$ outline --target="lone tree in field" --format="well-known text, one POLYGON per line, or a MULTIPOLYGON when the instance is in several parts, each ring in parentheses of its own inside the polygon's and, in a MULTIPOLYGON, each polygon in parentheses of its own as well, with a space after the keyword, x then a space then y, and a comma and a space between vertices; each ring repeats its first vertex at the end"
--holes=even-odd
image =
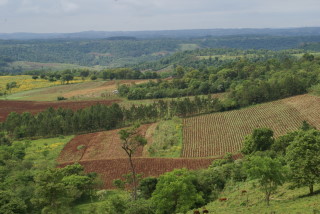
POLYGON ((297 188, 303 186, 308 186, 311 194, 313 194, 314 190, 314 184, 320 182, 320 132, 316 130, 312 129, 307 131, 300 131, 298 134, 287 148, 286 152, 286 156, 287 162, 290 167, 292 171, 292 180, 297 188))
POLYGON ((282 166, 281 162, 279 160, 268 157, 252 156, 245 163, 246 170, 248 175, 251 179, 256 179, 258 180, 261 191, 265 193, 265 199, 268 206, 269 206, 270 202, 270 197, 272 193, 276 190, 278 186, 283 184, 285 181, 286 168, 282 166))
POLYGON ((132 159, 133 155, 140 146, 143 146, 147 144, 147 142, 145 138, 139 133, 138 129, 140 125, 138 124, 130 128, 120 130, 118 134, 120 135, 121 142, 121 146, 128 156, 132 173, 132 178, 133 188, 132 195, 134 200, 138 199, 137 198, 137 175, 136 173, 134 164, 132 159))

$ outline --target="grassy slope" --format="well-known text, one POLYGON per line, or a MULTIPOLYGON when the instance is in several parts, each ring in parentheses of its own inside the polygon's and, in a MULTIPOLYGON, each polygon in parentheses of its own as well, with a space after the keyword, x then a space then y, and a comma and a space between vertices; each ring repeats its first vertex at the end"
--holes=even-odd
MULTIPOLYGON (((29 75, 19 75, 15 76, 0 76, 0 92, 4 92, 6 90, 6 86, 7 84, 15 81, 18 87, 13 88, 9 91, 6 92, 10 95, 16 93, 30 90, 38 88, 43 88, 58 85, 62 84, 61 83, 60 81, 51 82, 47 80, 43 79, 39 79, 35 80, 31 78, 33 77, 29 75)), ((78 78, 73 79, 75 80, 70 81, 70 83, 78 83, 83 81, 78 78)))
MULTIPOLYGON (((31 77, 28 77, 28 81, 32 82, 33 84, 37 84, 37 87, 29 87, 25 90, 15 92, 14 90, 10 95, 0 98, 0 99, 15 100, 43 101, 56 101, 58 96, 62 96, 74 100, 97 99, 106 99, 110 100, 117 99, 124 99, 112 93, 113 90, 117 89, 118 84, 131 84, 135 83, 137 84, 149 81, 150 80, 122 80, 104 81, 98 80, 94 81, 84 80, 76 80, 80 82, 76 84, 67 84, 61 85, 60 80, 53 83, 46 81, 45 85, 38 86, 38 85, 45 80, 31 80, 31 77), (54 87, 49 87, 54 85, 54 87)), ((11 78, 10 82, 15 80, 20 77, 18 76, 11 78)), ((23 82, 20 84, 24 84, 23 82)))
POLYGON ((110 197, 117 195, 117 196, 126 197, 130 197, 129 193, 125 191, 117 190, 107 190, 103 193, 106 193, 99 199, 95 199, 91 202, 92 201, 88 201, 82 204, 77 205, 72 209, 73 213, 78 214, 82 214, 97 213, 97 210, 101 208, 110 197))
POLYGON ((44 63, 36 62, 20 61, 16 61, 12 63, 10 63, 10 67, 13 68, 17 68, 17 67, 24 71, 31 70, 53 70, 53 71, 69 69, 75 69, 79 68, 86 69, 93 69, 92 67, 82 66, 74 64, 58 63, 44 63))
MULTIPOLYGON (((229 214, 233 214, 244 213, 248 214, 252 213, 257 214, 269 214, 273 212, 277 213, 286 214, 307 214, 320 213, 320 185, 316 185, 317 192, 318 194, 311 196, 308 195, 308 191, 309 191, 307 187, 300 188, 292 190, 289 189, 289 184, 279 187, 275 194, 271 195, 270 207, 266 206, 264 199, 264 194, 256 187, 255 187, 251 181, 250 183, 244 183, 228 187, 224 192, 220 194, 220 198, 225 197, 229 200, 222 202, 217 200, 208 204, 206 207, 210 213, 229 214), (247 190, 247 194, 241 194, 241 190, 247 190), (246 204, 248 198, 247 206, 246 204)), ((187 214, 191 214, 194 212, 191 211, 187 214)))
POLYGON ((180 157, 181 153, 182 145, 182 120, 179 118, 175 118, 173 119, 159 122, 152 135, 152 140, 153 138, 152 144, 146 148, 145 148, 148 152, 151 158, 152 157, 180 157))
POLYGON ((56 160, 61 151, 65 145, 67 143, 75 136, 60 136, 62 137, 52 138, 42 139, 27 141, 29 140, 21 141, 15 141, 15 143, 24 143, 28 144, 28 148, 26 150, 26 154, 25 158, 26 160, 30 160, 35 162, 37 167, 42 168, 52 167, 56 165, 56 160))
POLYGON ((90 98, 91 95, 94 99, 94 97, 98 97, 101 98, 101 93, 103 93, 103 89, 101 87, 101 90, 97 89, 103 85, 104 81, 89 81, 91 82, 86 82, 75 84, 62 85, 58 85, 53 87, 47 87, 25 91, 13 94, 10 95, 6 97, 9 100, 19 100, 42 101, 56 101, 58 96, 61 96, 69 98, 80 99, 90 98), (96 90, 90 93, 90 91, 94 90, 95 88, 96 90), (86 94, 86 89, 89 94, 86 94), (74 96, 71 96, 73 92, 74 96))

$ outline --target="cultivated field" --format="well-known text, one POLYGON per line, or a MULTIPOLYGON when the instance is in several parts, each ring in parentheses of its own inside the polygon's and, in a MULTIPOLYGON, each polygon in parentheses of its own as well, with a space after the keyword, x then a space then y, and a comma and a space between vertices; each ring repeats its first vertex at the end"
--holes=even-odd
MULTIPOLYGON (((92 81, 84 82, 77 84, 71 84, 59 85, 54 87, 42 86, 43 87, 47 87, 39 89, 26 91, 19 93, 17 93, 7 96, 7 99, 14 100, 22 100, 45 101, 55 101, 59 95, 69 99, 76 99, 74 100, 83 99, 96 99, 100 98, 107 99, 114 99, 116 96, 111 92, 116 89, 118 84, 136 84, 143 83, 149 80, 114 80, 112 81, 92 81)), ((58 80, 55 84, 61 84, 58 80)))
POLYGON ((0 121, 4 121, 10 112, 15 112, 19 113, 28 112, 35 114, 45 110, 50 107, 57 108, 62 107, 60 108, 65 108, 69 109, 76 110, 91 106, 99 103, 105 105, 110 105, 114 103, 120 102, 120 100, 107 100, 93 101, 95 100, 89 101, 65 101, 47 102, 25 101, 10 101, 0 100, 0 121))
MULTIPOLYGON (((120 129, 106 131, 91 133, 89 134, 79 135, 72 139, 64 148, 60 154, 58 161, 59 163, 68 162, 86 161, 90 160, 101 159, 124 158, 128 158, 126 154, 121 147, 121 142, 118 133, 120 129)), ((148 142, 152 140, 150 135, 146 135, 149 128, 153 129, 153 124, 147 124, 143 125, 139 128, 139 133, 147 138, 148 142)), ((135 157, 139 157, 143 156, 143 146, 136 151, 134 155, 135 157)))
MULTIPOLYGON (((84 166, 86 172, 95 172, 100 175, 104 183, 104 188, 114 188, 112 185, 112 180, 122 178, 122 175, 130 172, 130 167, 128 157, 121 147, 121 142, 118 133, 120 129, 93 133, 75 136, 69 143, 67 143, 57 159, 59 166, 63 166, 77 162, 84 166)), ((154 123, 140 126, 140 133, 147 138, 148 144, 144 147, 139 148, 134 155, 134 161, 137 172, 143 175, 143 177, 152 176, 157 176, 177 168, 199 169, 206 168, 211 164, 214 158, 156 158, 158 157, 150 158, 145 148, 149 148, 153 141, 152 137, 158 124, 154 123)), ((233 157, 238 158, 239 154, 233 157)))
MULTIPOLYGON (((134 162, 137 173, 141 174, 145 177, 152 176, 158 176, 166 172, 168 172, 178 168, 187 168, 193 170, 199 169, 206 168, 211 164, 214 159, 210 158, 197 159, 177 158, 134 158, 134 162)), ((77 162, 84 166, 86 172, 95 172, 99 174, 104 182, 104 188, 108 189, 113 188, 112 184, 112 180, 122 178, 122 175, 130 172, 130 166, 127 158, 117 158, 115 159, 107 159, 97 160, 81 161, 77 162)), ((61 167, 74 163, 72 162, 60 164, 61 167)))
POLYGON ((309 95, 301 95, 281 100, 249 107, 244 109, 206 115, 184 119, 183 124, 183 138, 184 144, 183 146, 182 157, 206 157, 223 155, 228 152, 237 153, 241 148, 245 136, 251 133, 254 128, 265 127, 270 128, 274 131, 275 137, 285 134, 290 131, 294 131, 302 125, 302 121, 306 120, 312 125, 320 129, 320 97, 309 95))

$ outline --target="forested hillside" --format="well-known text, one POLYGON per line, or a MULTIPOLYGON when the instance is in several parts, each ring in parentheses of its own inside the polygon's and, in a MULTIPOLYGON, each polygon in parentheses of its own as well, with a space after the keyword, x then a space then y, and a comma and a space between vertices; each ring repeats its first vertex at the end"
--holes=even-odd
POLYGON ((23 61, 49 63, 64 63, 88 66, 93 66, 98 65, 110 67, 116 67, 131 66, 141 62, 154 61, 166 56, 182 50, 188 50, 208 48, 227 48, 250 49, 266 49, 271 50, 294 49, 301 47, 303 43, 320 42, 320 36, 277 36, 255 35, 238 35, 236 36, 229 36, 215 37, 211 36, 198 38, 177 38, 173 39, 169 38, 138 39, 129 37, 116 37, 104 39, 70 39, 32 40, 0 40, 0 56, 5 56, 10 58, 14 61, 23 61))

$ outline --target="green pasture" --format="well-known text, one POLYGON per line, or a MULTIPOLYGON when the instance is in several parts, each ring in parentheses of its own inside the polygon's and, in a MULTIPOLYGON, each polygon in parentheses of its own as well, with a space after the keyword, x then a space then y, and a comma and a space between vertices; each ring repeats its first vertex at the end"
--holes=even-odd
MULTIPOLYGON (((315 189, 318 190, 315 195, 310 196, 308 187, 304 187, 296 189, 290 189, 290 184, 287 183, 283 186, 279 187, 275 193, 271 195, 270 207, 267 206, 264 199, 264 193, 258 189, 254 182, 248 182, 244 183, 237 183, 233 185, 231 184, 220 194, 220 198, 227 198, 227 201, 221 201, 217 200, 208 204, 206 208, 210 213, 229 214, 236 214, 240 213, 247 214, 268 214, 272 213, 279 214, 309 214, 320 213, 320 185, 317 185, 315 189), (248 192, 243 194, 241 190, 245 190, 248 192)), ((193 210, 187 213, 192 214, 193 210)), ((200 212, 203 209, 199 208, 200 212)))

